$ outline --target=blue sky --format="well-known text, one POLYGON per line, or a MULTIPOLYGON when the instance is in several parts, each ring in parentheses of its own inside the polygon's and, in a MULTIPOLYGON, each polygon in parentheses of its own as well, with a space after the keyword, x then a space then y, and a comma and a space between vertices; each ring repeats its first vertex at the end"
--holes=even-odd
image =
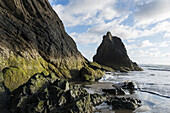
POLYGON ((103 35, 104 35, 109 31, 113 34, 121 38, 127 48, 128 54, 132 60, 137 62, 140 64, 165 64, 170 65, 170 4, 170 0, 49 0, 49 1, 53 8, 57 13, 62 20, 64 24, 66 31, 75 41, 77 45, 80 52, 87 58, 92 61, 92 57, 96 54, 96 49, 100 44, 102 40, 103 35))

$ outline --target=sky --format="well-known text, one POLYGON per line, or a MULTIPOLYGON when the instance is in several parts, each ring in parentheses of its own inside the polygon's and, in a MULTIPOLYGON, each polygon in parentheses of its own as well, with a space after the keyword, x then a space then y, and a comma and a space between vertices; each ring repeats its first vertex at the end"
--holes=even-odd
POLYGON ((103 34, 104 36, 109 30, 113 36, 117 36, 121 38, 127 50, 129 56, 131 60, 136 62, 139 64, 157 64, 170 65, 170 4, 170 0, 49 0, 51 5, 58 15, 62 21, 65 27, 67 33, 73 38, 77 45, 79 51, 88 59, 92 61, 93 57, 96 53, 98 47, 102 41, 103 34))

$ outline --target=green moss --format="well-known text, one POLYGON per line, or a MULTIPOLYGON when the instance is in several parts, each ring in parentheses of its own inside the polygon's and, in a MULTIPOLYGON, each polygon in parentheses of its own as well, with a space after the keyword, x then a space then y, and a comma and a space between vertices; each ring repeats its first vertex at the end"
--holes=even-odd
POLYGON ((124 67, 120 67, 120 72, 123 72, 128 73, 128 69, 127 71, 124 67))
POLYGON ((97 69, 95 70, 89 67, 83 67, 80 72, 81 72, 82 79, 86 81, 92 81, 100 79, 101 77, 105 75, 104 72, 99 69, 97 69))
POLYGON ((89 75, 85 74, 87 75, 83 75, 84 80, 90 82, 95 81, 95 78, 93 76, 89 75))
POLYGON ((65 78, 70 79, 72 78, 69 70, 67 69, 59 69, 63 76, 65 76, 65 78))
POLYGON ((59 70, 53 65, 49 63, 48 65, 48 69, 55 73, 60 77, 64 77, 63 76, 59 70))
POLYGON ((0 72, 0 83, 4 81, 3 74, 3 72, 0 72))
POLYGON ((104 66, 102 65, 101 71, 102 70, 103 70, 107 72, 114 72, 115 70, 110 67, 104 66))
POLYGON ((94 76, 96 80, 97 80, 104 76, 106 74, 104 72, 99 69, 96 69, 95 72, 94 76))
POLYGON ((28 75, 26 75, 26 74, 21 68, 17 67, 8 67, 2 70, 3 74, 4 82, 6 87, 7 86, 10 90, 11 91, 12 91, 18 87, 22 84, 29 79, 28 75))
POLYGON ((45 70, 41 72, 43 73, 42 74, 46 76, 47 76, 51 73, 49 71, 45 70))
MULTIPOLYGON (((45 74, 43 75, 48 75, 50 71, 49 72, 48 65, 48 64, 43 58, 39 57, 33 59, 33 58, 29 56, 25 58, 20 56, 15 56, 14 54, 10 54, 9 58, 4 58, 2 57, 0 61, 1 65, 1 68, 3 71, 4 82, 7 88, 9 88, 11 91, 15 89, 19 86, 28 81, 29 78, 34 75, 34 74, 43 72, 45 74)), ((0 78, 2 78, 2 75, 0 75, 1 76, 0 78)))
POLYGON ((83 67, 80 71, 82 76, 83 75, 87 75, 85 74, 89 75, 94 76, 95 72, 92 68, 88 67, 83 67))
POLYGON ((44 101, 40 101, 37 106, 38 107, 33 108, 36 109, 34 110, 38 112, 43 110, 44 105, 44 101))
POLYGON ((88 62, 88 66, 95 70, 98 69, 103 70, 101 71, 114 72, 114 71, 115 70, 110 67, 106 67, 108 66, 101 65, 95 62, 88 62))
POLYGON ((94 69, 101 69, 103 67, 101 65, 95 62, 89 62, 89 67, 90 67, 94 69))

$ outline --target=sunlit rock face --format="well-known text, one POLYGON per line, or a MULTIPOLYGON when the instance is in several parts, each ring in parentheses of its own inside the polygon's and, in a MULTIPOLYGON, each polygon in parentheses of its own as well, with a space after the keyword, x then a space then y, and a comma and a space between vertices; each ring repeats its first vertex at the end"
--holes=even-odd
POLYGON ((125 71, 137 71, 142 70, 136 63, 132 62, 127 54, 126 48, 125 47, 123 43, 120 38, 116 36, 111 36, 113 35, 109 32, 107 32, 107 34, 103 36, 103 40, 99 47, 98 47, 96 55, 93 58, 93 60, 98 63, 103 65, 111 67, 116 70, 125 71))

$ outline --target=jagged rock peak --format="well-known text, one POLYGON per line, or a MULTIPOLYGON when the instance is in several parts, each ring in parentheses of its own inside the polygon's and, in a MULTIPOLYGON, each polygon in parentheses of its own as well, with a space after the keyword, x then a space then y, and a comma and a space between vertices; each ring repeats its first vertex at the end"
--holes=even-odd
POLYGON ((103 36, 103 40, 99 47, 98 47, 96 55, 93 57, 93 61, 94 61, 102 65, 108 66, 113 68, 114 69, 118 70, 122 70, 122 68, 127 68, 125 69, 129 71, 132 70, 142 70, 137 64, 132 62, 127 54, 126 48, 125 47, 123 43, 120 38, 116 36, 111 36, 113 35, 109 32, 107 32, 107 34, 103 36))
POLYGON ((112 35, 110 31, 108 31, 105 37, 110 38, 108 39, 112 40, 112 35))

